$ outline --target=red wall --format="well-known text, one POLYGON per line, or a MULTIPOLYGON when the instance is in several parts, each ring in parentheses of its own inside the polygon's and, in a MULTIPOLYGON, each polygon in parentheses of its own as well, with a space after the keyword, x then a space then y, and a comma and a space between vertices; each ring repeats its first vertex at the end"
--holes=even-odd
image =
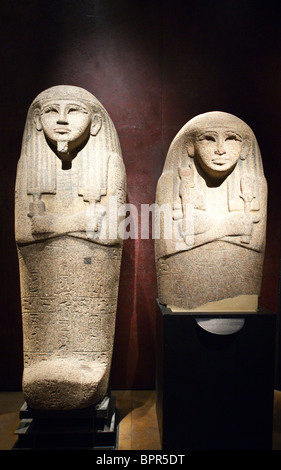
MULTIPOLYGON (((48 87, 60 84, 71 84, 85 88, 94 94, 104 105, 115 123, 120 140, 127 173, 128 202, 137 205, 154 203, 156 184, 161 172, 169 145, 177 132, 189 119, 200 113, 215 110, 230 112, 247 122, 254 131, 260 144, 269 191, 267 243, 261 299, 260 304, 277 313, 280 251, 280 130, 281 88, 281 47, 280 4, 271 9, 270 1, 261 7, 255 2, 224 1, 104 0, 61 0, 56 2, 31 0, 27 2, 3 0, 2 6, 1 44, 3 48, 1 64, 1 89, 2 111, 0 168, 1 248, 0 343, 0 390, 20 389, 22 369, 22 341, 18 267, 13 228, 14 188, 17 162, 20 152, 22 134, 28 107, 35 96, 48 87)), ((129 389, 154 388, 155 374, 154 348, 156 301, 157 294, 153 240, 139 240, 126 240, 124 245, 114 354, 112 368, 112 388, 129 389)))

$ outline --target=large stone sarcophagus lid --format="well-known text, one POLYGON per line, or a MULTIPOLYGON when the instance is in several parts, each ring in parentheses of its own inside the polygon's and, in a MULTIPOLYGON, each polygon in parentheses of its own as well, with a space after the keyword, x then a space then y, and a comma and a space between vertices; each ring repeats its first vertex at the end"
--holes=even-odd
POLYGON ((38 95, 29 107, 24 134, 21 154, 18 164, 15 197, 15 230, 20 272, 24 353, 23 392, 28 405, 36 409, 73 409, 87 407, 99 401, 107 393, 113 347, 122 247, 122 237, 118 231, 118 209, 125 201, 125 171, 118 136, 109 115, 99 101, 89 92, 77 86, 54 86, 38 95))
POLYGON ((159 236, 155 241, 155 249, 157 272, 159 301, 164 304, 188 311, 257 311, 261 283, 265 245, 267 198, 267 185, 265 180, 260 152, 257 141, 250 127, 237 117, 223 112, 209 112, 191 119, 177 134, 170 146, 162 174, 158 182, 156 198, 158 209, 159 236))

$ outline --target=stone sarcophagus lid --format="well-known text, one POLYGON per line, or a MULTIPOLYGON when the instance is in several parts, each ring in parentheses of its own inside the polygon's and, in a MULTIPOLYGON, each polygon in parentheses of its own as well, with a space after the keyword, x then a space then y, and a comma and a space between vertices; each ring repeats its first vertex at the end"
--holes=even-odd
POLYGON ((260 152, 257 141, 251 128, 236 116, 222 112, 209 112, 192 118, 178 133, 172 142, 168 152, 163 171, 158 183, 156 195, 157 219, 159 234, 155 241, 155 251, 157 271, 159 302, 187 311, 256 311, 258 307, 258 299, 261 284, 265 246, 267 199, 267 185, 264 175, 260 152))
POLYGON ((15 233, 19 259, 24 353, 23 392, 28 405, 35 409, 74 409, 87 407, 101 400, 107 392, 113 347, 123 237, 119 231, 118 209, 125 201, 126 186, 125 173, 118 136, 109 115, 100 102, 89 92, 79 87, 62 85, 53 87, 39 94, 29 107, 17 171, 15 197, 15 233))

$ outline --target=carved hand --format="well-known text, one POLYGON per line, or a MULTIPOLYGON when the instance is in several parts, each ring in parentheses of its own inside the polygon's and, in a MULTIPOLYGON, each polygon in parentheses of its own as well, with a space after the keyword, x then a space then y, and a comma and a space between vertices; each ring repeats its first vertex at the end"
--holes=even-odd
POLYGON ((95 204, 93 210, 91 207, 87 212, 86 210, 86 215, 87 219, 86 222, 86 232, 91 234, 89 238, 92 238, 92 233, 95 232, 96 234, 101 231, 102 224, 103 218, 104 217, 106 213, 106 209, 100 204, 95 204))
POLYGON ((32 216, 31 219, 31 228, 32 234, 36 235, 46 233, 51 233, 55 231, 54 225, 55 226, 54 220, 55 216, 49 215, 50 214, 46 215, 40 215, 32 216))
MULTIPOLYGON (((213 222, 212 218, 208 214, 197 211, 193 211, 189 217, 184 217, 178 218, 180 225, 180 232, 183 239, 186 235, 191 234, 195 235, 206 232, 212 228, 213 222)), ((175 221, 177 219, 174 217, 175 221)))
POLYGON ((224 227, 225 235, 227 236, 243 235, 250 236, 253 230, 254 223, 258 223, 260 219, 259 215, 255 214, 250 214, 248 215, 244 213, 230 213, 224 220, 224 227))

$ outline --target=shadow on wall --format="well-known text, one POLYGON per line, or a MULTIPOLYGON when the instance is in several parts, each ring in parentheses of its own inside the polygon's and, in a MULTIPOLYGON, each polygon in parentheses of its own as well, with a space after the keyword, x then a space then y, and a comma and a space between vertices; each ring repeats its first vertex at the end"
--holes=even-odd
POLYGON ((155 389, 155 339, 154 339, 157 288, 156 283, 156 274, 154 262, 154 240, 140 240, 140 224, 134 226, 131 219, 131 224, 126 227, 131 237, 124 241, 120 280, 115 339, 111 376, 111 389, 155 389))

